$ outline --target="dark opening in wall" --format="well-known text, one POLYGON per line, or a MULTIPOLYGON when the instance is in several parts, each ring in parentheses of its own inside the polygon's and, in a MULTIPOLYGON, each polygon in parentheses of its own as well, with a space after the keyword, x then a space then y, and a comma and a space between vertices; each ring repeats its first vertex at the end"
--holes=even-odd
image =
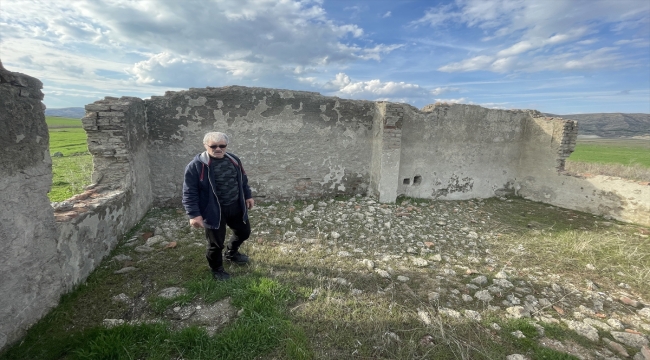
POLYGON ((406 178, 404 179, 403 180, 403 184, 405 185, 409 185, 410 183, 410 178, 406 178))
POLYGON ((422 178, 420 175, 416 175, 414 178, 413 185, 417 185, 416 186, 421 184, 422 178))

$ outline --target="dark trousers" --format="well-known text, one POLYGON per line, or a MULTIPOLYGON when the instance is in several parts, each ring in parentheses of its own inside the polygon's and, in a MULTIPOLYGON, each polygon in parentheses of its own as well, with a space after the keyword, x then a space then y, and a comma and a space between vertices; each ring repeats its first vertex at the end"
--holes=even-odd
POLYGON ((224 249, 224 245, 226 234, 226 226, 230 227, 233 233, 229 240, 226 251, 235 253, 244 241, 249 238, 251 231, 250 222, 243 223, 243 212, 238 203, 221 207, 221 221, 218 229, 205 229, 206 238, 208 242, 208 246, 206 256, 210 267, 214 272, 223 266, 222 253, 224 249))

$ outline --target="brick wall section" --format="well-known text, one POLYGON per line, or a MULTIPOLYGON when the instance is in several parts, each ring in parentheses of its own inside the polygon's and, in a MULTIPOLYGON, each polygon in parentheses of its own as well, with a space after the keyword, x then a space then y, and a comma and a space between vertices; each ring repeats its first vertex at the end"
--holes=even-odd
POLYGON ((146 124, 143 100, 133 97, 125 97, 119 98, 107 97, 104 99, 85 106, 86 115, 82 120, 82 124, 88 135, 88 148, 94 159, 93 183, 99 184, 113 188, 123 187, 130 184, 133 180, 131 176, 133 151, 138 145, 138 137, 141 141, 146 139, 146 124))
POLYGON ((571 120, 565 120, 563 125, 561 141, 560 142, 560 146, 558 150, 557 168, 556 168, 559 172, 564 171, 566 159, 568 158, 575 149, 577 139, 578 131, 578 125, 577 121, 571 120))
POLYGON ((404 110, 401 104, 393 104, 387 103, 384 117, 383 142, 383 148, 387 150, 393 149, 400 149, 401 147, 402 126, 404 114, 404 110))

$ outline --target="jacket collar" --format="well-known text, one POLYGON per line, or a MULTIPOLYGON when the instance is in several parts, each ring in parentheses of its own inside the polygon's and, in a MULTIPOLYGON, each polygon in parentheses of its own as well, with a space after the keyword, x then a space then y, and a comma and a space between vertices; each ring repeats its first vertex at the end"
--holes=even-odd
MULTIPOLYGON (((210 161, 210 157, 206 150, 203 153, 199 154, 199 161, 206 165, 209 165, 210 161)), ((228 158, 233 162, 236 164, 236 160, 230 154, 226 152, 225 155, 228 158)))

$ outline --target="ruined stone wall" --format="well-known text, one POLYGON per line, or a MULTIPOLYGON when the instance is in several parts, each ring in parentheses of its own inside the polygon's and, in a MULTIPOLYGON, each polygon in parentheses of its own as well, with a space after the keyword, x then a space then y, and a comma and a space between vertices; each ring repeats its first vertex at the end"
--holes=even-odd
POLYGON ((52 183, 51 159, 49 153, 49 137, 44 115, 42 84, 39 80, 26 75, 7 71, 0 66, 0 142, 0 249, 0 349, 21 336, 23 331, 48 312, 57 302, 62 290, 58 254, 55 241, 56 231, 54 218, 47 195, 52 183))
POLYGON ((528 145, 522 151, 518 177, 512 184, 518 190, 518 195, 531 200, 543 202, 570 209, 577 210, 599 215, 607 215, 621 221, 650 225, 650 186, 633 181, 607 176, 592 176, 585 178, 566 175, 563 171, 565 160, 574 149, 578 128, 576 121, 557 118, 536 117, 525 133, 525 140, 528 145))
MULTIPOLYGON (((531 146, 524 135, 526 127, 534 121, 530 111, 485 109, 479 106, 455 104, 451 105, 441 104, 425 108, 423 112, 410 108, 406 108, 402 139, 402 148, 400 164, 398 194, 419 198, 454 200, 491 197, 500 195, 509 190, 509 182, 518 177, 521 152, 531 146)), ((549 157, 551 162, 555 162, 556 156, 554 150, 536 146, 532 148, 543 157, 549 157)))
POLYGON ((372 126, 375 107, 374 102, 346 100, 308 92, 232 86, 221 88, 191 89, 187 91, 169 92, 163 97, 155 97, 145 102, 149 127, 149 151, 153 191, 156 202, 180 204, 184 168, 193 157, 204 150, 202 143, 203 135, 210 131, 220 131, 229 135, 231 140, 228 150, 239 156, 249 177, 254 197, 258 200, 304 198, 338 194, 365 194, 368 187, 372 148, 372 126))
POLYGON ((143 100, 131 97, 114 98, 109 97, 86 106, 86 116, 81 120, 88 136, 88 148, 93 157, 93 185, 83 193, 68 200, 69 206, 57 208, 55 213, 58 237, 57 248, 62 258, 61 269, 63 277, 63 286, 66 291, 84 280, 115 246, 120 238, 144 216, 151 206, 153 201, 151 186, 147 145, 148 133, 143 100))

